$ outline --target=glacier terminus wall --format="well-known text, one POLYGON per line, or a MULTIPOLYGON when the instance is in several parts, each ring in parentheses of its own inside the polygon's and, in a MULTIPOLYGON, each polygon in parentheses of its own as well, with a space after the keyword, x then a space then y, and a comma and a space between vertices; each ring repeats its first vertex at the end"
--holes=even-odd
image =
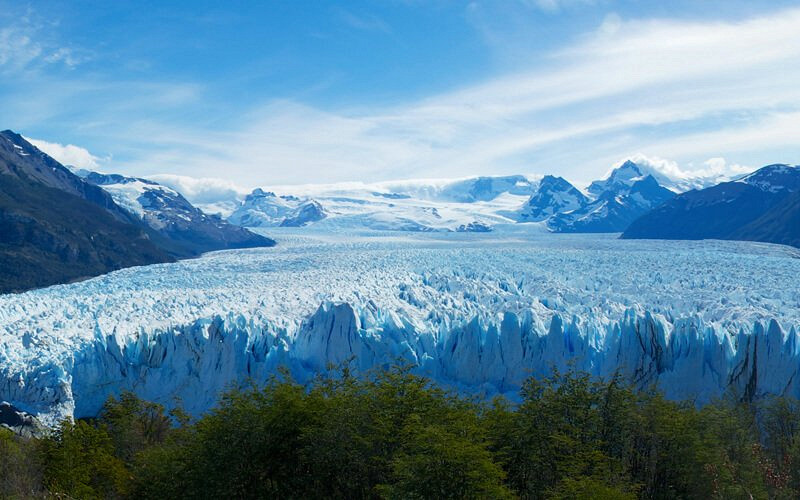
POLYGON ((127 269, 82 282, 0 297, 0 398, 51 423, 65 417, 94 416, 108 396, 130 389, 144 398, 199 413, 214 405, 220 392, 242 380, 264 381, 284 365, 301 382, 347 359, 356 370, 385 367, 402 360, 446 386, 470 393, 513 395, 524 379, 571 366, 605 377, 618 373, 639 387, 658 386, 668 397, 705 402, 731 388, 748 397, 776 394, 800 394, 800 251, 769 244, 710 241, 687 242, 622 240, 609 236, 528 234, 518 229, 487 234, 434 234, 402 236, 372 233, 353 236, 277 231, 278 247, 218 252, 182 262, 127 269))

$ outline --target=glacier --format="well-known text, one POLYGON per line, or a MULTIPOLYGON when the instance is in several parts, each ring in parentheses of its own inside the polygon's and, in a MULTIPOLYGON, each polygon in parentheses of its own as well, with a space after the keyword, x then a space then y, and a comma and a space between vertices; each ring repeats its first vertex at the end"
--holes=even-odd
MULTIPOLYGON (((639 163, 629 160, 617 164, 603 179, 592 182, 586 190, 575 186, 565 179, 551 175, 519 175, 468 177, 459 179, 422 179, 373 183, 353 182, 275 186, 255 189, 227 214, 227 221, 244 227, 313 226, 318 231, 340 231, 365 230, 412 232, 488 232, 495 226, 515 222, 526 223, 539 222, 549 232, 622 232, 636 218, 680 192, 701 188, 724 179, 681 175, 676 171, 653 165, 648 159, 639 157, 639 163)), ((210 210, 218 210, 211 206, 203 206, 210 210)))
POLYGON ((430 179, 371 183, 351 182, 332 184, 313 184, 294 186, 272 186, 267 189, 255 188, 227 217, 228 222, 245 227, 288 227, 313 226, 316 231, 347 232, 367 230, 409 232, 485 232, 495 225, 515 222, 517 209, 537 191, 540 176, 507 176, 473 177, 458 179, 430 179))
POLYGON ((244 380, 264 381, 284 365, 300 381, 308 380, 332 364, 349 362, 356 371, 385 367, 402 360, 446 386, 472 395, 515 394, 524 379, 572 366, 599 376, 618 374, 639 387, 658 386, 668 397, 705 402, 731 388, 750 398, 774 394, 800 395, 800 251, 786 246, 743 242, 618 240, 615 235, 551 234, 526 230, 526 225, 509 224, 489 233, 333 233, 271 227, 277 247, 215 252, 180 262, 125 269, 77 283, 0 296, 0 398, 52 425, 64 417, 94 416, 108 396, 129 389, 144 398, 199 414, 213 405, 223 390, 244 380))

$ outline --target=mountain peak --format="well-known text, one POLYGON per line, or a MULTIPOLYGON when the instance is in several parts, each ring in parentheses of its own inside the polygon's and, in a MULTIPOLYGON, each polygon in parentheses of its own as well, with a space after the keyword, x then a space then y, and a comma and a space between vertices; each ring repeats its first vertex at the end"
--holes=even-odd
POLYGON ((261 188, 256 188, 251 192, 251 196, 256 197, 274 197, 276 196, 274 192, 269 191, 265 191, 261 188))
POLYGON ((701 189, 715 185, 721 182, 730 180, 730 176, 726 174, 716 173, 701 170, 689 171, 682 170, 670 162, 658 159, 650 159, 639 155, 626 160, 613 169, 603 180, 593 182, 588 191, 598 197, 606 185, 615 183, 630 185, 638 179, 646 175, 652 175, 661 186, 679 194, 694 189, 701 189))
POLYGON ((251 227, 272 227, 276 226, 289 227, 299 227, 327 218, 327 213, 318 201, 311 199, 284 195, 279 197, 274 193, 257 188, 247 196, 242 204, 228 217, 228 221, 236 225, 251 227))
POLYGON ((780 163, 770 164, 762 167, 751 173, 746 175, 741 179, 745 179, 757 177, 761 175, 770 174, 781 173, 779 174, 787 173, 791 173, 797 171, 799 167, 788 164, 780 163))
POLYGON ((562 177, 547 175, 542 178, 537 190, 528 200, 520 211, 518 216, 521 221, 531 222, 543 220, 558 213, 576 210, 587 204, 586 196, 562 177))
POLYGON ((641 167, 636 163, 630 160, 626 160, 623 164, 613 170, 607 179, 616 182, 629 182, 644 175, 641 167))
POLYGON ((763 167, 741 178, 738 182, 742 182, 757 187, 761 190, 775 192, 787 190, 792 191, 800 190, 800 168, 787 164, 772 164, 763 167))
POLYGON ((637 163, 632 160, 628 159, 621 165, 614 170, 622 170, 631 169, 636 171, 640 173, 641 175, 640 167, 637 163))
POLYGON ((609 173, 605 179, 592 182, 588 189, 589 192, 597 196, 610 189, 616 190, 629 187, 635 182, 644 176, 642 169, 638 164, 630 160, 626 160, 623 164, 615 168, 609 173))
POLYGON ((551 186, 572 185, 562 177, 548 174, 543 176, 541 180, 539 189, 541 189, 541 186, 551 186))
POLYGON ((0 135, 10 139, 11 138, 21 138, 22 136, 13 131, 9 129, 7 129, 0 132, 0 135))
POLYGON ((4 138, 6 141, 23 149, 33 148, 33 146, 29 143, 20 135, 11 130, 5 130, 0 133, 0 137, 4 138))

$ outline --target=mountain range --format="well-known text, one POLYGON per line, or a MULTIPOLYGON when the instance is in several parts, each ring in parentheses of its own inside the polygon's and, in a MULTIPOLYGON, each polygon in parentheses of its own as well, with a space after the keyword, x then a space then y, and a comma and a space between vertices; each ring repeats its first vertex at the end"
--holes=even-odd
POLYGON ((345 231, 375 230, 382 231, 430 232, 437 231, 484 232, 496 225, 516 222, 505 212, 511 212, 535 192, 539 181, 519 175, 496 177, 478 177, 466 179, 434 181, 412 181, 370 184, 355 183, 267 189, 255 188, 228 217, 228 221, 248 227, 293 227, 312 226, 318 230, 345 231))
POLYGON ((152 240, 147 230, 136 223, 135 218, 115 204, 111 196, 100 188, 85 182, 11 131, 0 132, 0 259, 0 292, 8 292, 66 282, 103 273, 123 267, 172 261, 172 257, 152 240))
POLYGON ((528 177, 524 176, 480 177, 450 181, 409 181, 368 185, 356 184, 292 188, 285 188, 278 194, 258 188, 248 195, 228 219, 231 223, 252 227, 279 226, 313 226, 320 230, 445 231, 490 232, 495 228, 524 223, 532 230, 560 233, 623 233, 624 238, 697 239, 711 238, 753 240, 800 246, 800 198, 797 168, 781 164, 769 165, 741 178, 719 182, 720 178, 673 178, 649 165, 627 160, 611 170, 605 178, 592 182, 584 191, 559 176, 528 177))
MULTIPOLYGON (((0 133, 0 294, 87 278, 125 267, 166 262, 199 254, 204 251, 247 246, 265 246, 275 244, 271 240, 219 220, 186 220, 191 235, 204 234, 205 238, 186 237, 179 222, 163 220, 161 225, 155 223, 155 219, 131 209, 131 205, 119 204, 108 190, 80 177, 38 149, 16 133, 7 130, 0 133)), ((186 202, 183 211, 198 217, 186 200, 179 196, 174 200, 186 202)), ((147 195, 148 208, 155 208, 160 201, 147 195)))
POLYGON ((95 172, 77 171, 86 181, 107 191, 118 205, 136 217, 154 231, 164 237, 163 244, 170 254, 179 258, 192 257, 208 251, 227 249, 266 246, 274 244, 272 240, 251 232, 239 226, 228 223, 217 216, 206 214, 194 206, 182 195, 173 189, 143 178, 127 177, 117 174, 103 174, 95 172))
POLYGON ((628 161, 610 173, 608 179, 593 182, 588 189, 589 194, 595 198, 584 198, 582 204, 574 210, 556 212, 548 221, 548 227, 555 232, 596 232, 600 233, 611 232, 620 232, 626 229, 631 222, 650 210, 675 196, 675 192, 661 185, 652 174, 647 174, 635 163, 628 161))
POLYGON ((623 233, 622 238, 679 239, 731 239, 760 241, 800 246, 800 168, 784 164, 776 164, 766 166, 742 178, 700 190, 693 190, 677 196, 634 221, 623 233))
POLYGON ((671 177, 649 165, 626 160, 583 191, 560 176, 489 176, 437 181, 405 181, 370 184, 356 183, 322 186, 256 188, 241 201, 230 200, 236 208, 227 216, 206 214, 175 189, 144 178, 71 169, 57 162, 14 132, 3 131, 0 140, 0 293, 69 282, 125 267, 173 261, 216 250, 275 245, 272 239, 249 231, 247 227, 312 227, 324 231, 490 232, 498 228, 561 233, 622 233, 622 238, 685 239, 743 239, 800 246, 800 168, 782 164, 769 165, 741 178, 716 183, 716 179, 671 177))
MULTIPOLYGON (((559 176, 528 177, 520 175, 472 178, 446 181, 409 181, 368 185, 356 184, 286 188, 278 193, 260 188, 254 189, 228 218, 229 222, 247 227, 314 226, 320 229, 354 230, 363 229, 425 232, 436 231, 488 232, 494 227, 519 223, 536 223, 542 231, 559 232, 622 232, 635 219, 674 196, 676 192, 661 184, 647 167, 628 161, 612 171, 606 179, 593 182, 587 191, 582 191, 559 176)), ((663 181, 674 189, 686 183, 663 181)))

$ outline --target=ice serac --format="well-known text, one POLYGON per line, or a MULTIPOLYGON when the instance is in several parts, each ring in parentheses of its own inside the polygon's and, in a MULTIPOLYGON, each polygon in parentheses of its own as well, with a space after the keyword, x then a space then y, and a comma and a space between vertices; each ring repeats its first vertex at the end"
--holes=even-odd
POLYGON ((606 378, 618 373, 641 389, 656 384, 668 397, 706 402, 731 387, 744 397, 755 398, 768 394, 800 395, 798 342, 796 329, 786 333, 776 321, 754 323, 749 331, 743 330, 731 341, 728 336, 692 317, 672 321, 647 311, 627 310, 619 320, 603 324, 574 318, 567 320, 556 314, 545 320, 529 310, 520 316, 510 311, 496 318, 449 318, 434 329, 416 330, 412 321, 386 312, 363 310, 346 303, 325 303, 292 334, 268 324, 257 325, 240 317, 217 317, 161 332, 144 332, 135 340, 121 344, 112 336, 94 341, 78 352, 66 370, 52 367, 38 373, 20 374, 16 386, 7 378, 1 393, 51 422, 66 415, 93 416, 108 396, 125 389, 167 404, 181 403, 195 414, 213 406, 219 394, 233 383, 247 379, 264 380, 280 366, 287 366, 298 379, 307 380, 333 366, 349 362, 358 372, 403 361, 417 365, 418 372, 464 391, 492 394, 514 392, 528 376, 544 377, 555 367, 563 371, 572 366, 606 378), (371 319, 366 325, 361 322, 363 315, 371 319))
POLYGON ((405 242, 394 238, 325 242, 289 240, 275 248, 222 252, 188 261, 119 271, 93 280, 16 295, 0 296, 0 399, 51 424, 66 416, 94 416, 108 396, 130 389, 142 397, 171 406, 179 403, 195 415, 214 405, 220 392, 239 380, 264 381, 284 365, 302 382, 334 365, 348 363, 357 373, 404 361, 444 385, 469 393, 514 395, 527 376, 541 377, 572 366, 604 378, 617 374, 639 387, 658 386, 671 398, 705 402, 731 388, 747 399, 772 394, 800 395, 800 311, 795 307, 800 287, 793 278, 800 270, 800 258, 788 247, 730 242, 645 242, 593 237, 543 237, 519 242, 519 236, 487 245, 477 234, 426 234, 405 242))

